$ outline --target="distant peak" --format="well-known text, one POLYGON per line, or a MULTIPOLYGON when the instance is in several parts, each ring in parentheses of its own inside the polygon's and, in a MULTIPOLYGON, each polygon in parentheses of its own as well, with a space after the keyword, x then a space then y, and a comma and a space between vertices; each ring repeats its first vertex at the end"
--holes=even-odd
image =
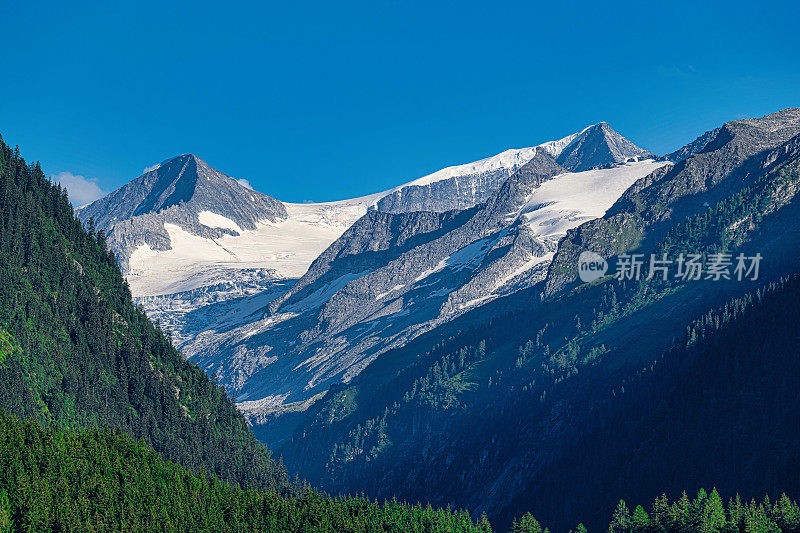
POLYGON ((569 141, 568 145, 563 146, 556 156, 557 162, 567 169, 573 171, 580 171, 609 164, 622 163, 631 158, 643 158, 652 157, 651 153, 637 146, 617 132, 607 123, 607 122, 603 121, 588 127, 579 133, 564 139, 569 141))
POLYGON ((601 121, 587 128, 586 132, 593 131, 597 131, 602 132, 607 135, 618 136, 622 136, 612 128, 609 123, 605 121, 601 121))
POLYGON ((185 153, 175 156, 171 157, 161 162, 158 166, 162 166, 167 165, 174 162, 179 162, 184 163, 191 160, 191 161, 205 163, 204 161, 195 155, 190 153, 185 153))

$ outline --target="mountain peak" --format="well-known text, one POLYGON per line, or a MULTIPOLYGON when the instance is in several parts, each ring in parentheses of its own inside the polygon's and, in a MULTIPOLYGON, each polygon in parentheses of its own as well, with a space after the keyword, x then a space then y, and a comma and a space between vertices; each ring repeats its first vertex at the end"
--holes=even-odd
MULTIPOLYGON (((138 187, 147 194, 140 200, 131 214, 137 216, 142 214, 158 212, 183 203, 188 203, 199 198, 209 201, 218 195, 224 196, 252 196, 251 191, 242 185, 235 179, 213 168, 195 154, 185 153, 167 159, 146 171, 125 187, 138 187)), ((257 196, 265 196, 257 192, 257 196)))
POLYGON ((559 164, 570 171, 580 171, 587 170, 593 167, 616 163, 622 163, 632 158, 642 159, 654 157, 652 153, 637 146, 614 130, 607 122, 603 121, 593 125, 574 135, 569 142, 557 155, 556 159, 559 164))
POLYGON ((170 238, 164 224, 171 224, 197 236, 216 238, 226 234, 238 234, 233 228, 253 230, 258 222, 265 220, 274 222, 287 216, 286 207, 276 199, 243 186, 235 179, 213 168, 194 154, 182 154, 166 160, 157 166, 148 170, 128 184, 78 211, 78 217, 85 221, 92 217, 97 228, 104 230, 108 236, 110 245, 116 246, 117 255, 123 268, 127 268, 127 259, 137 247, 146 244, 153 250, 170 250, 170 238), (211 227, 200 220, 203 212, 211 213, 220 220, 225 219, 222 227, 211 227))
POLYGON ((561 170, 576 171, 588 170, 593 167, 622 163, 632 158, 653 158, 653 154, 638 147, 617 133, 605 122, 600 122, 563 138, 545 142, 531 147, 507 150, 493 156, 470 163, 448 167, 403 185, 385 193, 375 204, 378 210, 393 213, 416 211, 435 211, 442 212, 453 209, 465 209, 487 200, 509 177, 534 160, 549 159, 560 165, 561 170))
POLYGON ((177 161, 182 163, 191 162, 207 165, 207 163, 195 154, 189 153, 186 153, 178 155, 169 158, 161 162, 157 167, 167 164, 172 163, 177 161))

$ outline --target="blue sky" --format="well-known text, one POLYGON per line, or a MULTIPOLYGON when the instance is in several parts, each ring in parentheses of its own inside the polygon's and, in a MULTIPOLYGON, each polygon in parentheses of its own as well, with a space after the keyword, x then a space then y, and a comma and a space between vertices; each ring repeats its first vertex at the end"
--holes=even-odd
POLYGON ((86 197, 115 189, 139 175, 144 168, 179 153, 193 152, 224 173, 248 180, 256 189, 286 201, 333 200, 382 190, 449 165, 473 161, 509 148, 535 145, 603 120, 639 145, 661 154, 670 151, 723 122, 800 105, 800 44, 797 2, 581 2, 538 4, 531 2, 372 2, 150 3, 116 6, 105 3, 3 3, 0 9, 3 74, 0 78, 0 132, 7 143, 19 145, 27 158, 40 160, 47 174, 87 184, 86 197))

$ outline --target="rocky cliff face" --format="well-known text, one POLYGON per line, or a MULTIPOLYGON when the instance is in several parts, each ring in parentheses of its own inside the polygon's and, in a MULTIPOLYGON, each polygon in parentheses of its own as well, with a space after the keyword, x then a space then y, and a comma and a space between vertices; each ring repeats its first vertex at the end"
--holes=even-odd
POLYGON ((352 379, 382 353, 448 321, 503 296, 523 291, 543 279, 560 239, 568 229, 603 214, 631 183, 665 164, 640 158, 650 156, 602 122, 567 137, 529 148, 508 151, 477 162, 447 168, 384 193, 358 199, 320 204, 286 204, 246 189, 193 156, 176 157, 80 212, 83 218, 95 217, 98 226, 110 232, 110 244, 129 267, 128 279, 139 302, 172 331, 183 352, 216 377, 242 401, 257 422, 266 410, 312 399, 333 384, 352 379))

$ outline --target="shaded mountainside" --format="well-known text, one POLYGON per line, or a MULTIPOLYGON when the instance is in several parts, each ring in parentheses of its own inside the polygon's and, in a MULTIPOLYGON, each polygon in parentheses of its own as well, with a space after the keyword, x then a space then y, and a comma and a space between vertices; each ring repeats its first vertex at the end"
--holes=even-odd
MULTIPOLYGON (((631 202, 640 212, 663 213, 671 203, 661 201, 657 190, 683 198, 702 209, 671 208, 662 226, 649 225, 635 237, 604 219, 584 223, 558 246, 560 255, 573 237, 599 225, 608 229, 593 239, 613 250, 631 250, 630 242, 651 243, 645 250, 675 258, 681 253, 763 255, 759 280, 686 281, 675 277, 675 264, 668 279, 619 280, 609 276, 587 285, 566 284, 543 300, 541 284, 522 292, 530 308, 510 312, 504 297, 377 358, 352 383, 334 387, 310 409, 291 440, 281 447, 287 463, 330 490, 363 490, 372 495, 394 494, 411 500, 424 499, 486 513, 501 527, 525 509, 560 530, 572 526, 577 519, 598 528, 619 494, 640 501, 716 483, 749 498, 770 490, 800 491, 792 458, 797 456, 797 365, 796 308, 786 304, 796 297, 796 280, 765 289, 776 297, 765 300, 764 287, 797 270, 800 251, 800 142, 792 109, 774 116, 724 127, 721 131, 739 131, 730 145, 718 139, 719 155, 710 147, 673 167, 665 167, 640 180, 616 205, 624 205, 653 183, 657 187, 631 202), (674 339, 680 339, 695 318, 725 329, 714 334, 720 347, 729 336, 725 351, 678 357, 669 377, 654 377, 674 339), (748 343, 733 334, 746 322, 753 323, 748 343), (752 428, 757 436, 738 447, 733 444, 752 428), (767 345, 754 333, 780 331, 767 345), (758 345, 767 346, 776 363, 761 364, 765 353, 758 345), (687 182, 704 185, 694 194, 682 192, 687 182), (643 390, 669 400, 660 406, 643 390), (766 451, 753 458, 756 442, 766 451), (760 301, 751 309, 747 297, 760 301)), ((574 279, 576 266, 564 267, 574 279)))
POLYGON ((266 448, 256 441, 244 419, 222 389, 176 351, 164 334, 147 319, 143 310, 134 306, 113 254, 107 251, 102 231, 86 231, 73 212, 64 189, 47 181, 38 164, 27 165, 18 153, 0 142, 0 351, 0 405, 9 413, 62 427, 110 426, 145 442, 165 457, 196 471, 206 471, 233 483, 275 490, 291 490, 284 469, 275 464, 266 448))
MULTIPOLYGON (((800 279, 797 275, 736 299, 692 322, 673 347, 651 364, 623 382, 582 417, 569 421, 581 427, 580 434, 560 452, 561 457, 546 467, 540 474, 544 479, 558 479, 558 483, 531 483, 514 498, 506 511, 508 520, 519 504, 538 510, 557 505, 563 514, 554 521, 569 520, 569 513, 578 512, 587 523, 602 523, 614 497, 638 499, 655 496, 664 491, 672 495, 713 483, 722 493, 738 493, 749 499, 765 492, 800 495, 800 467, 798 463, 800 428, 800 334, 796 326, 800 318, 800 279), (587 502, 573 492, 575 486, 593 495, 587 502)), ((543 510, 542 518, 552 516, 543 510)))

